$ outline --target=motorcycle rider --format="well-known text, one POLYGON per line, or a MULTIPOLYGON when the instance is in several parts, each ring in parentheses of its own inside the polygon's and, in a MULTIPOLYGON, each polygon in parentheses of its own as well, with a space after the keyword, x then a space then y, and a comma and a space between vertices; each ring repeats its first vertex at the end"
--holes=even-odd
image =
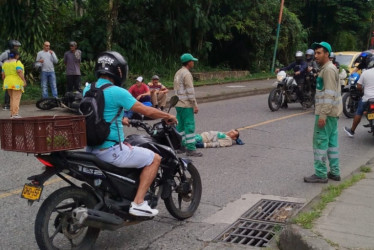
POLYGON ((353 137, 356 129, 361 120, 362 116, 364 112, 367 108, 367 101, 372 98, 374 98, 374 58, 369 62, 367 70, 364 71, 361 75, 357 83, 357 88, 361 93, 363 90, 363 95, 358 104, 358 106, 353 121, 351 128, 345 127, 344 126, 344 131, 346 132, 349 137, 353 137))
POLYGON ((340 63, 336 61, 336 54, 335 56, 334 52, 330 52, 332 53, 329 55, 330 62, 331 60, 332 62, 336 67, 339 71, 340 68, 340 63))
POLYGON ((373 54, 369 51, 363 51, 355 61, 354 63, 355 67, 352 73, 354 73, 360 70, 363 70, 367 68, 369 63, 371 60, 373 54))
POLYGON ((312 79, 315 79, 319 70, 318 64, 315 62, 314 57, 314 50, 312 49, 308 49, 305 54, 305 56, 308 68, 307 67, 307 72, 305 80, 306 80, 305 88, 305 92, 309 92, 311 89, 312 83, 312 79))
MULTIPOLYGON (((14 49, 18 51, 18 50, 21 45, 21 43, 17 40, 9 40, 8 43, 8 49, 3 52, 0 56, 0 66, 2 66, 3 62, 8 59, 10 51, 14 49)), ((10 110, 10 97, 7 91, 5 90, 3 111, 4 110, 10 110)))
MULTIPOLYGON (((285 67, 278 69, 276 69, 276 73, 280 71, 288 71, 292 69, 294 72, 294 78, 298 86, 298 88, 296 88, 296 93, 300 101, 304 108, 303 101, 304 103, 303 92, 303 86, 308 66, 306 62, 304 60, 304 56, 303 52, 299 51, 297 51, 295 55, 295 62, 293 62, 289 65, 285 67)), ((287 109, 288 106, 286 102, 284 102, 283 107, 287 109)))
MULTIPOLYGON (((123 130, 123 125, 128 125, 127 119, 123 119, 119 116, 116 121, 111 124, 108 139, 102 145, 91 147, 87 147, 87 151, 92 152, 100 159, 113 165, 120 168, 135 168, 142 169, 140 176, 138 189, 135 197, 130 207, 129 213, 135 216, 153 217, 158 214, 158 209, 152 209, 144 199, 146 193, 157 174, 161 159, 159 155, 150 150, 144 148, 133 146, 127 143, 123 143, 125 136, 123 130), (114 141, 112 138, 118 138, 119 142, 114 141)), ((128 66, 126 61, 120 53, 113 51, 107 51, 100 54, 96 63, 95 70, 95 75, 98 79, 96 83, 97 87, 103 86, 105 84, 112 83, 114 87, 109 87, 103 90, 105 102, 104 111, 104 119, 109 122, 114 118, 120 108, 133 111, 155 119, 160 118, 164 119, 167 124, 177 123, 176 117, 172 115, 151 107, 147 107, 138 101, 125 89, 120 87, 128 75, 128 66)), ((91 85, 88 85, 84 90, 84 94, 90 89, 91 85)))

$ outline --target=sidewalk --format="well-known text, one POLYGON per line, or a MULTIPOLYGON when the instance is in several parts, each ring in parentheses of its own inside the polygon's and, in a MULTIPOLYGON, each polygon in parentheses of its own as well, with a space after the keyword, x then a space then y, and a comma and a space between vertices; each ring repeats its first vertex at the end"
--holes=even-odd
MULTIPOLYGON (((364 250, 374 249, 374 172, 364 174, 367 177, 343 191, 341 195, 333 202, 329 203, 323 212, 320 218, 315 221, 311 230, 303 229, 296 225, 290 225, 280 234, 280 245, 282 250, 289 249, 296 249, 300 250, 305 249, 321 250, 332 249, 366 249, 364 250)), ((365 165, 374 169, 374 158, 365 165)))

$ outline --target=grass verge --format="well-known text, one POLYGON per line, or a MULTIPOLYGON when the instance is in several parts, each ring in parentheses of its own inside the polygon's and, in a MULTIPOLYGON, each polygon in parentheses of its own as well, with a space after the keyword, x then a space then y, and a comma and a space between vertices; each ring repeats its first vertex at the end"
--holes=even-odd
POLYGON ((317 204, 314 205, 310 211, 300 213, 291 221, 306 229, 311 229, 315 220, 320 217, 323 211, 326 207, 328 203, 335 201, 336 197, 341 195, 342 191, 353 185, 359 181, 365 178, 365 173, 371 172, 371 168, 364 166, 360 168, 362 173, 355 174, 349 179, 344 181, 338 185, 330 185, 325 188, 324 189, 317 204))

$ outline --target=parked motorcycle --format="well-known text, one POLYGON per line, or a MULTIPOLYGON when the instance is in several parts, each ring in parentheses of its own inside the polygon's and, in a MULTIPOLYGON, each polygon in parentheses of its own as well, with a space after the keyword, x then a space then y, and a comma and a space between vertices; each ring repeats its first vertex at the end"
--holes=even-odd
MULTIPOLYGON (((137 217, 129 214, 129 207, 136 194, 139 183, 140 169, 119 168, 102 161, 89 152, 75 151, 59 151, 48 154, 39 154, 35 157, 46 167, 43 173, 28 178, 32 183, 25 184, 23 192, 30 204, 39 199, 45 182, 53 176, 57 176, 69 184, 69 186, 61 188, 50 194, 41 206, 37 214, 35 224, 35 234, 37 243, 40 249, 59 249, 63 248, 88 249, 92 248, 101 230, 115 230, 124 226, 133 225, 153 218, 137 217), (72 181, 72 179, 80 181, 81 186, 72 181), (65 175, 71 176, 68 179, 65 175)), ((162 156, 161 164, 157 175, 146 195, 145 199, 152 208, 156 208, 161 197, 170 215, 182 221, 192 216, 198 208, 202 192, 202 187, 199 172, 189 159, 178 157, 175 152, 181 145, 181 136, 176 130, 174 125, 167 125, 163 120, 151 126, 139 120, 131 120, 130 124, 135 127, 143 128, 149 135, 131 135, 125 140, 133 145, 147 148, 162 156)), ((171 105, 175 105, 178 100, 177 96, 170 101, 171 105)))
POLYGON ((368 125, 365 125, 365 127, 369 127, 370 130, 368 132, 373 134, 374 137, 374 98, 372 98, 368 100, 367 109, 365 113, 365 115, 369 123, 368 125))
POLYGON ((348 77, 348 82, 343 91, 344 93, 342 99, 343 107, 343 111, 344 115, 348 118, 353 118, 357 110, 359 101, 361 98, 362 94, 357 88, 357 81, 359 80, 360 76, 357 72, 352 74, 348 77))
MULTIPOLYGON (((276 111, 280 108, 286 103, 295 103, 300 101, 297 95, 296 90, 298 86, 295 80, 292 76, 287 76, 286 71, 280 71, 277 75, 277 81, 272 85, 276 87, 270 92, 268 99, 268 105, 271 111, 276 111)), ((309 90, 306 94, 304 91, 304 103, 305 107, 310 108, 314 103, 314 97, 313 92, 309 90)))
POLYGON ((49 110, 53 108, 58 107, 69 109, 69 110, 74 112, 77 113, 79 112, 79 106, 82 99, 82 93, 78 91, 73 91, 75 92, 66 92, 64 96, 61 98, 47 98, 41 99, 36 102, 36 107, 42 110, 49 110))

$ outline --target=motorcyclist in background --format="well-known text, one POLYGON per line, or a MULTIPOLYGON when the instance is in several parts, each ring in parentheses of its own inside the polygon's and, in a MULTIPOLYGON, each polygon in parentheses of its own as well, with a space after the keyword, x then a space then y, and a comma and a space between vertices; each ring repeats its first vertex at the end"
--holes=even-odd
MULTIPOLYGON (((7 60, 9 56, 10 50, 14 50, 12 49, 18 50, 21 45, 21 43, 17 40, 9 40, 8 43, 8 49, 4 51, 4 52, 0 54, 0 66, 2 66, 2 63, 6 60, 7 60)), ((3 110, 10 110, 10 97, 7 91, 5 89, 4 103, 3 110)))
MULTIPOLYGON (((295 55, 295 62, 294 62, 287 66, 276 70, 275 72, 277 73, 280 71, 288 71, 292 69, 294 72, 294 78, 298 86, 298 88, 296 88, 296 93, 300 101, 304 108, 304 106, 303 87, 308 66, 307 62, 304 61, 304 56, 303 52, 299 51, 297 51, 295 55)), ((284 102, 283 107, 287 108, 288 107, 286 102, 284 102)))
POLYGON ((331 52, 329 56, 330 61, 332 61, 332 62, 336 67, 339 71, 340 68, 340 63, 336 61, 336 54, 335 56, 334 52, 331 52))

